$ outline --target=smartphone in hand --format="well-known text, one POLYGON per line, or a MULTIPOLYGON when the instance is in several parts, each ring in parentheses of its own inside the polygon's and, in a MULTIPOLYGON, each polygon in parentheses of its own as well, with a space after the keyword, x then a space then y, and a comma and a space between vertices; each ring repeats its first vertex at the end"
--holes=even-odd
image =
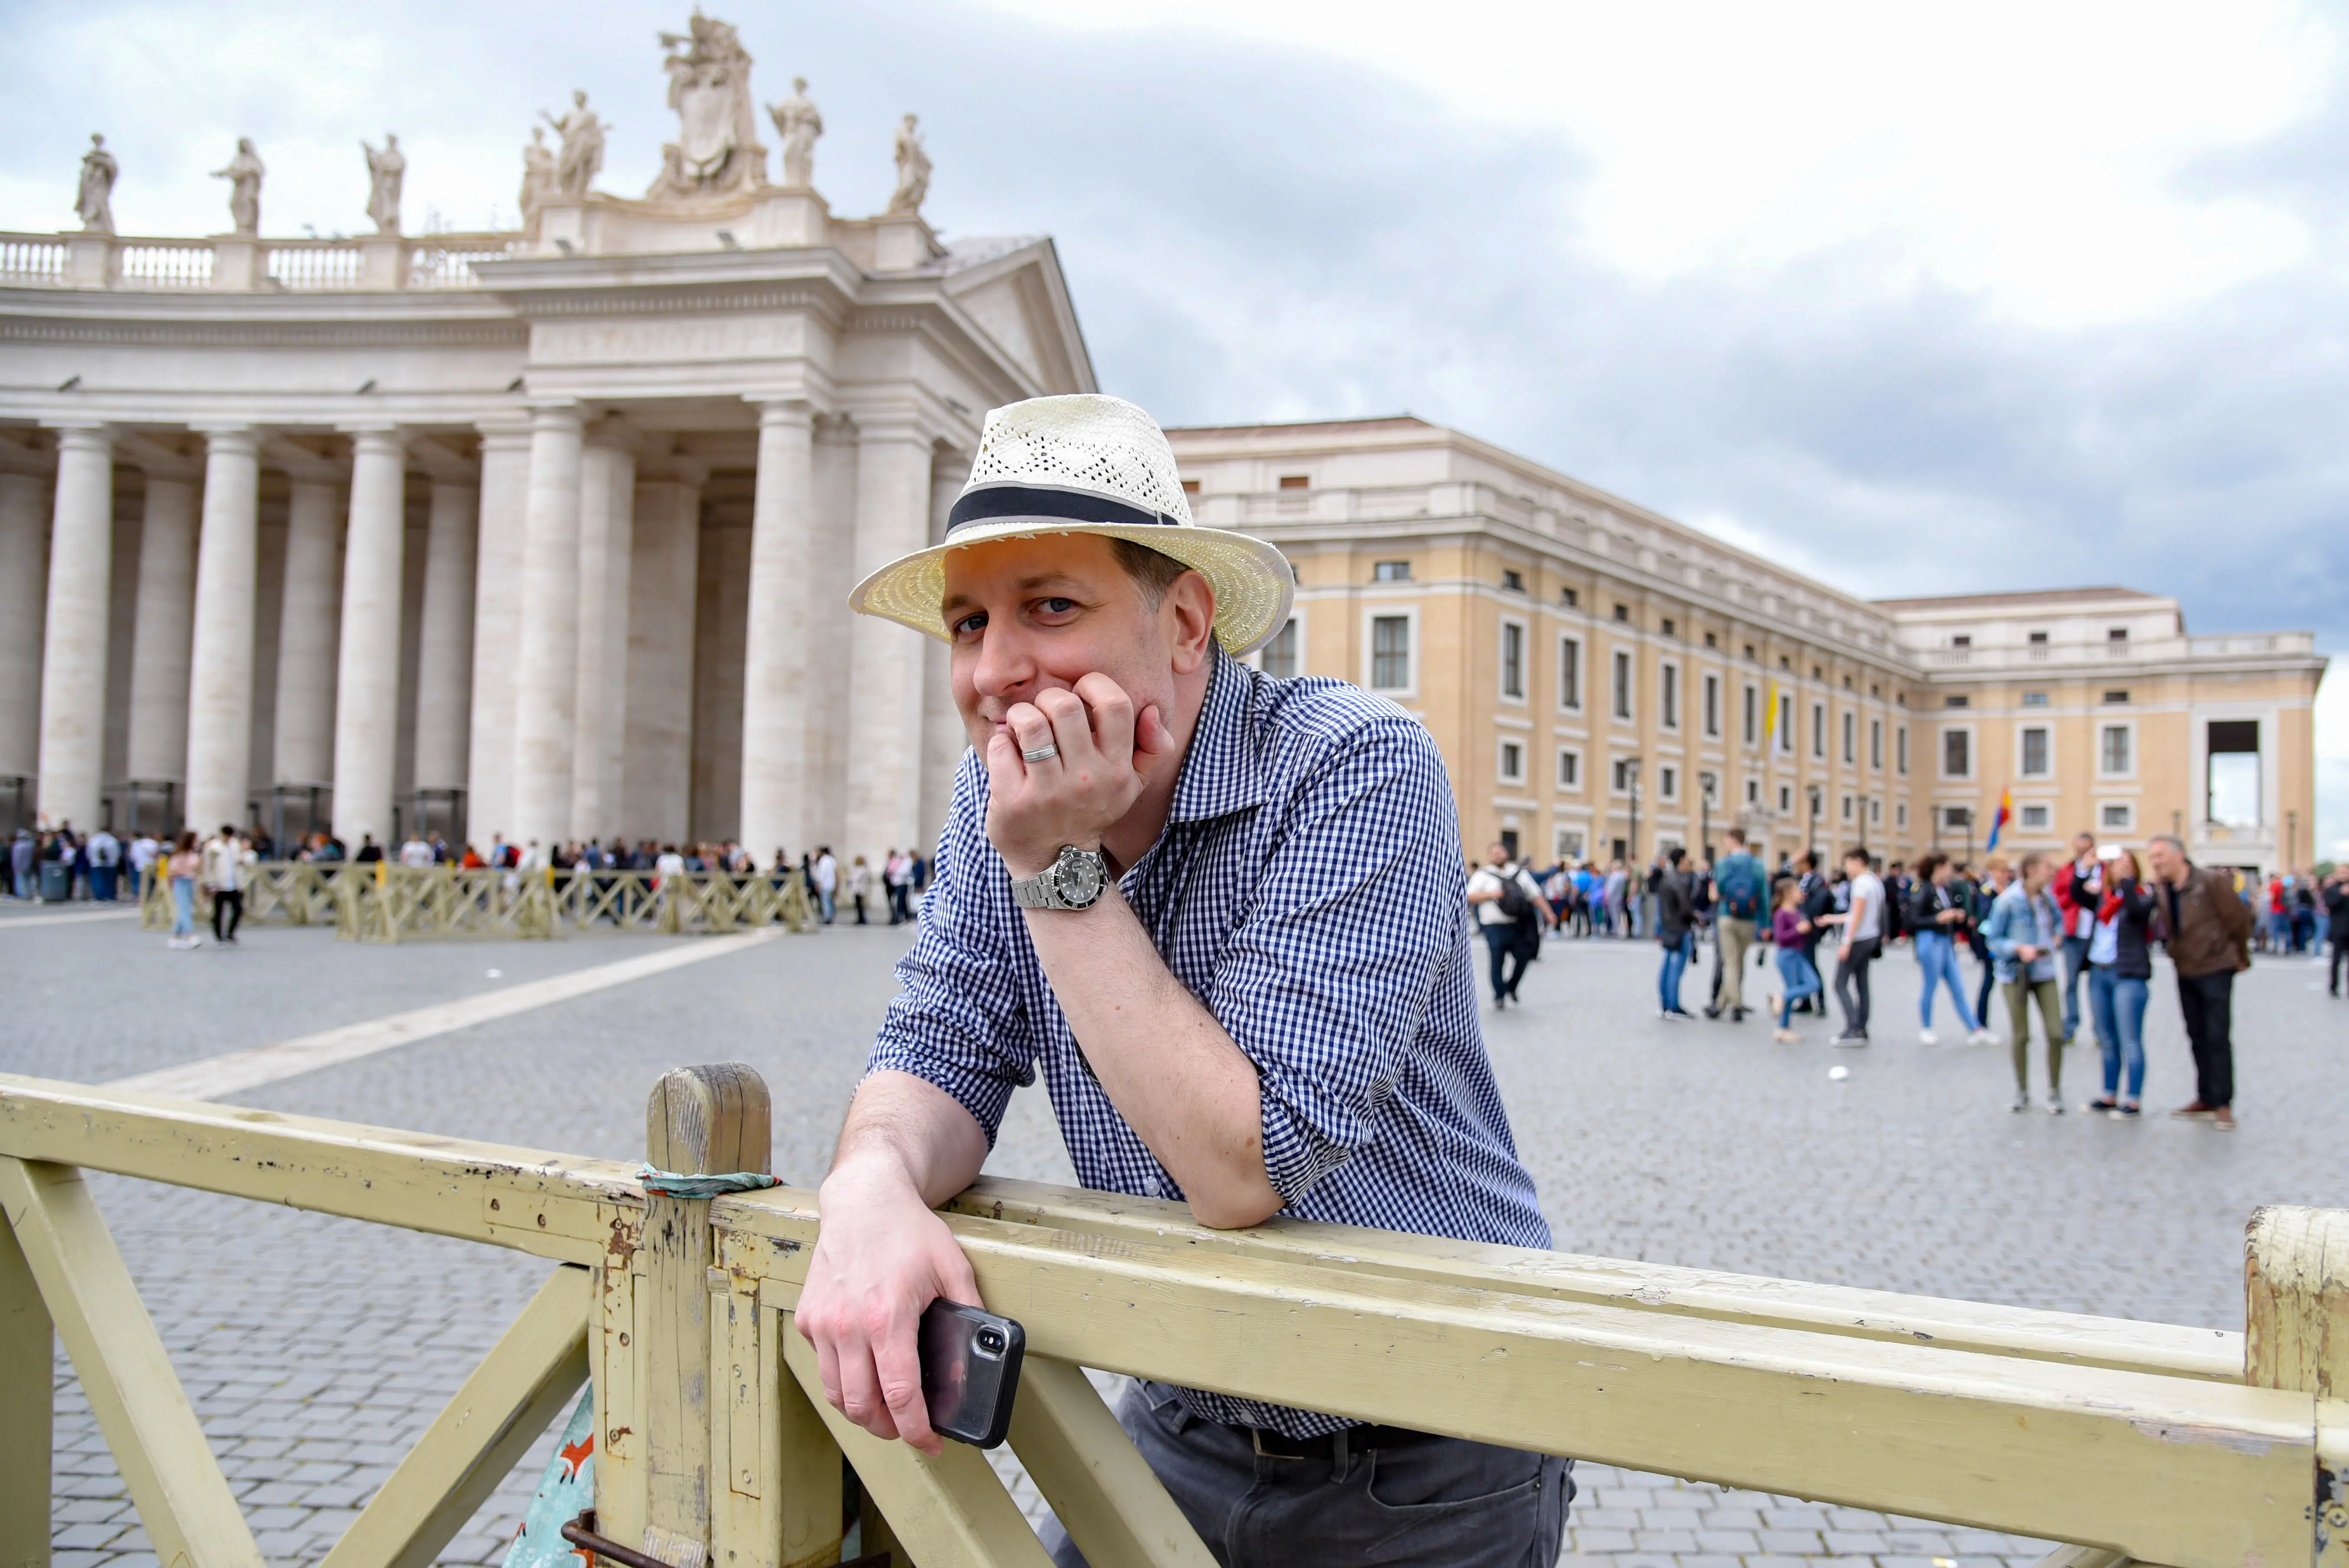
POLYGON ((1017 1321, 939 1297, 925 1310, 918 1327, 918 1349, 923 1391, 931 1427, 941 1436, 987 1449, 999 1446, 1008 1435, 1024 1351, 1024 1329, 1017 1321))

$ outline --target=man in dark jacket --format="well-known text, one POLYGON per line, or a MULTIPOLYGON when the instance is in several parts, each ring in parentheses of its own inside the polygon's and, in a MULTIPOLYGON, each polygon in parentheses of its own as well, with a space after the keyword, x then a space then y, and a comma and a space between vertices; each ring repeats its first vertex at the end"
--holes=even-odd
POLYGON ((1681 983, 1693 954, 1694 905, 1690 880, 1682 868, 1686 854, 1678 845, 1664 851, 1650 878, 1650 892, 1654 900, 1656 936, 1664 952, 1660 977, 1661 1017, 1671 1021, 1693 1016, 1681 1006, 1681 983))
POLYGON ((2193 865, 2178 838, 2164 834, 2150 841, 2147 856, 2157 885, 2159 929, 2177 973, 2181 1008, 2196 1065, 2198 1087, 2195 1099, 2172 1114, 2183 1119, 2209 1120, 2222 1130, 2232 1130, 2231 991, 2234 974, 2250 966, 2248 944, 2253 915, 2236 892, 2229 872, 2193 865))
POLYGON ((2335 997, 2342 995, 2342 983, 2344 966, 2349 966, 2349 864, 2335 869, 2327 878, 2323 888, 2323 903, 2328 917, 2330 953, 2328 971, 2330 995, 2335 997))

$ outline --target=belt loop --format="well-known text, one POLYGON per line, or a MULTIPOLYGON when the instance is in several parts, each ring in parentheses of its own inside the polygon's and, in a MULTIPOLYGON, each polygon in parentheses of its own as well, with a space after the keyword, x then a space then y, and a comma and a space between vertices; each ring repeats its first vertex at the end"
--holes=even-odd
POLYGON ((1342 1483, 1349 1476, 1350 1457, 1349 1439, 1350 1429, 1341 1428, 1331 1435, 1332 1481, 1342 1483))

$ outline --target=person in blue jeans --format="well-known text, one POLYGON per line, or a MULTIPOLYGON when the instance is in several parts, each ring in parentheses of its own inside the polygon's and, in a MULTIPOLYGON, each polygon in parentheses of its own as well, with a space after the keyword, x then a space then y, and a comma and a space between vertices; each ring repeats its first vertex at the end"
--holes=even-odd
POLYGON ((1793 1007, 1797 1001, 1823 995, 1825 985, 1807 951, 1806 939, 1814 928, 1802 911, 1806 895, 1800 880, 1790 878, 1779 885, 1777 908, 1773 915, 1772 934, 1784 990, 1775 1041, 1792 1044, 1800 1038, 1791 1028, 1793 1007))
POLYGON ((1957 944, 1967 925, 1968 911, 1952 881, 1955 871, 1947 858, 1937 851, 1922 856, 1917 863, 1907 915, 1923 982, 1920 998, 1920 1042, 1929 1046, 1939 1043, 1931 1024, 1936 988, 1946 985, 1952 1006, 1971 1044, 1987 1043, 1992 1037, 1965 997, 1957 962, 1957 944))
POLYGON ((1690 880, 1684 870, 1685 851, 1675 844, 1661 854, 1650 884, 1650 900, 1654 909, 1654 929, 1663 954, 1659 977, 1660 1016, 1668 1021, 1694 1016, 1680 1005, 1682 979, 1694 954, 1695 911, 1690 880))
POLYGON ((2133 851, 2111 850, 2104 893, 2088 949, 2088 992, 2092 1021, 2103 1058, 2103 1094, 2085 1108, 2121 1120, 2141 1115, 2141 1092, 2145 1071, 2142 1029, 2151 975, 2148 931, 2156 905, 2133 851))

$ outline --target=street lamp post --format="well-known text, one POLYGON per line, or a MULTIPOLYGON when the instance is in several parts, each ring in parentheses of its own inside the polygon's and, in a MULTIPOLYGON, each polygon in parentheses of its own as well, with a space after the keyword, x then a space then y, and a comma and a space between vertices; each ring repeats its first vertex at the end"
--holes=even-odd
POLYGON ((1638 840, 1640 816, 1641 757, 1635 755, 1623 759, 1630 786, 1630 833, 1627 868, 1636 870, 1640 861, 1638 840))
POLYGON ((1815 862, 1817 858, 1817 823, 1821 813, 1823 799, 1823 788, 1816 784, 1807 786, 1809 811, 1808 848, 1815 862))
POLYGON ((1701 829, 1700 841, 1702 857, 1709 864, 1713 859, 1710 838, 1710 810, 1714 799, 1717 784, 1716 775, 1707 772, 1701 775, 1701 829))

